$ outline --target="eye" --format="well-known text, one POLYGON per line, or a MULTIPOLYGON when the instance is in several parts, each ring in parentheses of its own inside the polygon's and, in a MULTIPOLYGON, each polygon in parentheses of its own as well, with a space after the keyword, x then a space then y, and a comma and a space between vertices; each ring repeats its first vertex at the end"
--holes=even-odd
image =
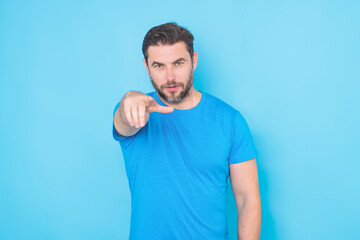
POLYGON ((183 62, 177 62, 176 65, 178 66, 183 64, 183 62))
POLYGON ((155 65, 154 67, 158 69, 162 67, 161 65, 155 65))

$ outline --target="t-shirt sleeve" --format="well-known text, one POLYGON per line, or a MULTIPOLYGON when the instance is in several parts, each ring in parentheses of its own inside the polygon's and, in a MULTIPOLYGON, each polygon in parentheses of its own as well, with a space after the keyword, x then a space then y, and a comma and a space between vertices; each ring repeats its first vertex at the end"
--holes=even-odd
POLYGON ((233 164, 243 162, 257 157, 257 152, 247 123, 241 114, 237 112, 233 122, 232 135, 232 141, 231 148, 229 156, 229 164, 233 164))

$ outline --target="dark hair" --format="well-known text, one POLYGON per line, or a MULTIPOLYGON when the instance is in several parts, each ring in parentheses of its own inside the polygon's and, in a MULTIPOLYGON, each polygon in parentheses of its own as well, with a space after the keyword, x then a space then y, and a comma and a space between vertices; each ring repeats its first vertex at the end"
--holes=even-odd
POLYGON ((158 45, 159 43, 164 44, 169 44, 171 45, 183 40, 187 46, 187 49, 190 54, 192 60, 194 51, 193 48, 193 43, 194 37, 188 30, 183 27, 179 26, 176 22, 169 22, 171 23, 166 23, 152 28, 148 31, 143 41, 142 49, 145 60, 148 61, 147 49, 151 46, 158 45))

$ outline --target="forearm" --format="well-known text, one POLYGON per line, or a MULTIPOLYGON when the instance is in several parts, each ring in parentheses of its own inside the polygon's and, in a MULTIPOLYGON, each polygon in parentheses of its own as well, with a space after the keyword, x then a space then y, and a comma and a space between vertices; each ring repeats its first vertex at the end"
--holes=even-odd
POLYGON ((244 202, 244 203, 242 207, 238 212, 238 227, 237 231, 238 235, 238 240, 257 240, 260 238, 261 216, 261 204, 260 199, 255 199, 251 201, 249 200, 244 202))

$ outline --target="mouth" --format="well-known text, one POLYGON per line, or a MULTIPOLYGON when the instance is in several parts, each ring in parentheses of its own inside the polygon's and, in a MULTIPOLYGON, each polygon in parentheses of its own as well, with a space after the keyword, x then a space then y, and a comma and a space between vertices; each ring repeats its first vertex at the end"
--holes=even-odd
POLYGON ((175 85, 172 85, 165 87, 168 91, 173 92, 177 90, 178 88, 179 87, 175 85))

